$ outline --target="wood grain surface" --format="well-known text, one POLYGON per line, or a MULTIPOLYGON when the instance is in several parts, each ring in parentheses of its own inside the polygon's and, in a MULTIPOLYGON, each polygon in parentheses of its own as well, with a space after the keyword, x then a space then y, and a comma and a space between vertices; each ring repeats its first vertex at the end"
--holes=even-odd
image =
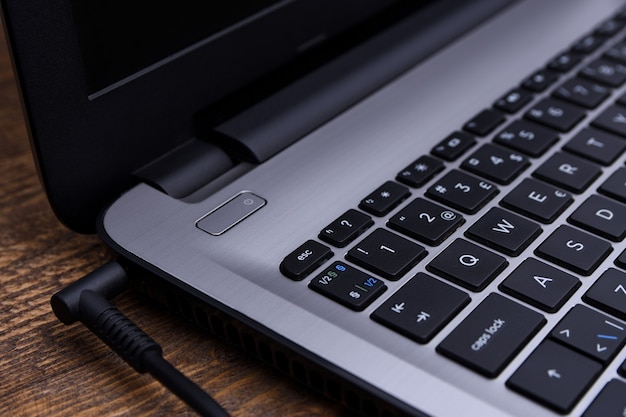
MULTIPOLYGON (((49 299, 52 294, 112 258, 113 254, 96 237, 74 234, 58 222, 48 205, 34 166, 4 37, 0 36, 0 373, 0 416, 173 416, 195 415, 191 410, 147 375, 137 374, 80 325, 66 326, 57 321, 50 308, 49 299)), ((341 408, 225 342, 211 336, 136 294, 128 293, 115 300, 119 308, 163 346, 166 358, 216 398, 234 416, 337 416, 345 413, 341 408)))

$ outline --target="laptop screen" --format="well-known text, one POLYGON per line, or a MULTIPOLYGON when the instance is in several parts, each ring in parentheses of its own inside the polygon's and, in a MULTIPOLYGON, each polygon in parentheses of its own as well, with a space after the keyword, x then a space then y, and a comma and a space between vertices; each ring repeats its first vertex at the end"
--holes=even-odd
POLYGON ((72 6, 84 62, 89 90, 93 93, 106 87, 126 79, 149 68, 153 68, 179 56, 186 51, 215 40, 254 19, 292 2, 294 0, 242 0, 235 2, 199 2, 195 0, 181 0, 176 2, 176 8, 168 2, 145 0, 126 1, 120 0, 92 2, 73 1, 72 6))

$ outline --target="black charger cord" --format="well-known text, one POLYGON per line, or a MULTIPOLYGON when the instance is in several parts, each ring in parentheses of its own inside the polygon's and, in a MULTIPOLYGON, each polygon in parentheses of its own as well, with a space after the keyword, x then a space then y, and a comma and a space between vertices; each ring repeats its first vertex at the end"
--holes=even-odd
POLYGON ((78 280, 52 296, 51 301, 52 309, 59 320, 65 324, 71 324, 79 320, 136 370, 141 373, 149 373, 203 417, 228 417, 228 413, 211 397, 197 385, 187 378, 162 357, 162 348, 152 339, 107 300, 121 293, 129 287, 130 280, 126 270, 118 261, 111 261, 78 280))

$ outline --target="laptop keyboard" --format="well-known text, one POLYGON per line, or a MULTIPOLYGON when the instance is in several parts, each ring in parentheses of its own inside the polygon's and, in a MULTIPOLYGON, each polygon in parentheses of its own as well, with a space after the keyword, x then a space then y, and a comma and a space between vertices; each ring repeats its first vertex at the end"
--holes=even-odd
MULTIPOLYGON (((385 298, 369 317, 374 321, 420 344, 428 343, 469 304, 471 295, 484 290, 493 280, 501 280, 497 288, 507 296, 492 292, 435 346, 438 353, 489 378, 496 378, 546 323, 545 313, 561 314, 562 319, 506 382, 508 388, 561 414, 568 414, 626 343, 626 301, 626 252, 618 255, 614 268, 598 272, 599 265, 613 253, 612 242, 622 242, 626 235, 626 168, 613 165, 626 149, 626 96, 611 99, 615 89, 626 84, 626 42, 623 31, 626 24, 626 11, 606 21, 520 83, 435 146, 429 155, 423 155, 399 171, 394 181, 384 182, 358 203, 358 210, 352 208, 320 230, 318 240, 309 240, 283 259, 280 272, 296 281, 312 275, 309 288, 355 311, 361 311, 379 298, 385 298), (576 304, 569 312, 560 309, 581 286, 581 276, 600 275, 582 298, 585 304, 576 304), (532 243, 538 244, 533 254, 507 275, 508 257, 517 257, 532 243), (591 189, 595 181, 607 170, 615 171, 585 201, 575 196, 591 189), (449 242, 450 236, 466 222, 464 215, 481 214, 461 237, 449 242), (404 275, 435 250, 439 253, 423 267, 428 270, 409 278, 404 275), (334 255, 332 247, 346 248, 345 261, 328 262, 334 255), (406 283, 390 295, 384 282, 406 279, 406 283), (564 223, 548 236, 542 233, 542 224, 564 223), (373 217, 388 217, 385 228, 374 228, 373 217), (590 118, 588 112, 612 100, 603 112, 590 118), (501 195, 499 187, 520 181, 507 195, 501 195), (567 143, 559 143, 563 134, 581 128, 567 143), (545 162, 532 168, 534 159, 546 155, 545 162), (566 219, 561 215, 572 205, 578 205, 566 219), (446 164, 457 161, 459 170, 446 164)), ((607 384, 584 416, 622 415, 626 384, 615 379, 607 384)), ((626 377, 626 362, 617 371, 626 377)))

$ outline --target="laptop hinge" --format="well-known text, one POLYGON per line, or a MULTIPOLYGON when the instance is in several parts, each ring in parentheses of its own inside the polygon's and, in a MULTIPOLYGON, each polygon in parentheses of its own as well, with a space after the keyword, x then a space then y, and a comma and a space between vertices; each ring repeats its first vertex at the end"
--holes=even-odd
POLYGON ((154 187, 175 198, 183 198, 204 186, 228 171, 234 166, 234 162, 221 148, 198 139, 192 139, 135 172, 134 175, 142 181, 154 187))
POLYGON ((234 152, 235 156, 249 162, 259 163, 264 161, 318 127, 440 49, 444 46, 506 6, 511 4, 514 0, 483 0, 471 2, 459 2, 455 0, 445 0, 429 6, 363 43, 305 76, 297 81, 214 128, 215 139, 234 152))

